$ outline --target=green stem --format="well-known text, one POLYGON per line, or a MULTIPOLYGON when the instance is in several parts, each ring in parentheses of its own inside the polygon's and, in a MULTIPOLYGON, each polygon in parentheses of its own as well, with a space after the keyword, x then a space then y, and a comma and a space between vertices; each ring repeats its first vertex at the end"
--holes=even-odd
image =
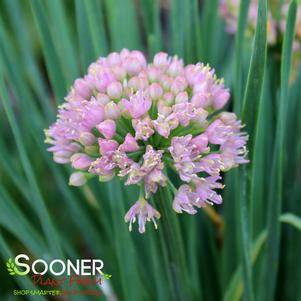
POLYGON ((130 120, 125 118, 126 117, 121 117, 118 121, 120 124, 121 125, 123 126, 124 130, 126 133, 130 133, 135 134, 134 130, 132 126, 132 124, 130 120))
POLYGON ((203 128, 197 127, 197 128, 194 126, 190 126, 188 127, 182 128, 178 131, 172 132, 170 137, 180 136, 184 136, 190 134, 193 136, 195 136, 204 132, 206 130, 203 128))
POLYGON ((124 137, 122 137, 122 134, 121 134, 117 131, 113 137, 113 139, 117 141, 119 143, 123 143, 124 141, 124 137))
POLYGON ((157 106, 157 102, 158 101, 154 100, 153 99, 152 104, 150 111, 150 116, 152 120, 153 118, 153 120, 157 118, 158 113, 157 106))
POLYGON ((145 152, 145 148, 143 146, 142 148, 135 152, 129 153, 127 155, 128 157, 134 160, 136 160, 145 152))
POLYGON ((189 277, 186 265, 185 253, 183 247, 184 243, 181 234, 179 220, 176 214, 172 210, 172 195, 169 186, 163 188, 159 188, 158 192, 155 194, 154 199, 155 203, 161 214, 161 218, 159 221, 159 232, 162 250, 164 258, 166 271, 167 271, 171 295, 171 300, 178 301, 190 300, 189 292, 190 291, 190 283, 187 281, 189 277))
POLYGON ((154 143, 155 147, 158 147, 160 144, 162 137, 161 135, 156 132, 154 135, 154 143))
POLYGON ((190 134, 193 136, 199 135, 200 134, 204 132, 204 128, 198 128, 196 129, 187 129, 186 131, 182 131, 179 135, 180 136, 182 136, 190 134))
POLYGON ((168 177, 168 181, 167 179, 169 186, 170 184, 170 187, 174 195, 177 193, 177 189, 176 188, 170 179, 168 177))

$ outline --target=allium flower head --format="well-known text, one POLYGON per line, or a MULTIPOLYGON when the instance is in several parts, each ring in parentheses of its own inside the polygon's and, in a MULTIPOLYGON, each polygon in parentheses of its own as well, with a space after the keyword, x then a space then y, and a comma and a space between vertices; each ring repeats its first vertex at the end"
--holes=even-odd
POLYGON ((152 221, 157 228, 156 220, 160 217, 160 213, 151 205, 151 196, 157 192, 158 187, 172 186, 167 174, 167 169, 174 169, 182 183, 175 193, 173 208, 178 213, 184 212, 195 214, 198 208, 214 204, 220 204, 222 200, 219 190, 223 188, 220 173, 248 162, 246 146, 248 136, 243 132, 241 123, 232 112, 214 113, 226 104, 230 96, 229 90, 224 87, 223 81, 217 78, 213 69, 201 63, 185 66, 183 62, 175 56, 170 58, 166 53, 157 53, 149 65, 141 52, 124 49, 119 53, 111 53, 106 58, 102 57, 89 66, 87 75, 75 81, 58 113, 57 120, 46 132, 46 140, 51 146, 48 150, 52 152, 55 162, 62 164, 71 164, 75 171, 70 178, 69 184, 76 186, 84 185, 90 178, 98 176, 100 181, 110 181, 114 176, 124 179, 125 185, 140 185, 140 197, 129 210, 125 217, 125 221, 130 223, 130 231, 134 222, 138 220, 140 234, 144 232, 147 221, 152 221))

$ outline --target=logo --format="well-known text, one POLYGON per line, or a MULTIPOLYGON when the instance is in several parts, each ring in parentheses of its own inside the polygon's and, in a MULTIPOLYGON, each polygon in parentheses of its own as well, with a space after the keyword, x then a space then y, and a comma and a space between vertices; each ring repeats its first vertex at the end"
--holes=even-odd
POLYGON ((31 272, 36 275, 43 275, 50 272, 53 276, 60 276, 64 274, 68 276, 73 275, 90 276, 94 276, 101 275, 105 279, 109 279, 111 275, 103 273, 102 269, 104 265, 102 260, 98 259, 78 259, 74 261, 68 259, 64 261, 59 259, 55 259, 48 262, 43 259, 38 259, 34 260, 30 265, 29 263, 30 259, 28 255, 24 254, 20 254, 15 257, 15 259, 9 258, 6 263, 7 269, 10 275, 15 276, 13 275, 25 276, 31 272))
POLYGON ((101 289, 102 282, 111 278, 113 276, 102 271, 104 265, 103 261, 99 259, 79 259, 73 260, 67 259, 63 260, 59 259, 55 259, 48 261, 40 258, 33 261, 25 254, 19 254, 14 259, 9 258, 5 265, 10 276, 26 276, 30 274, 32 280, 33 286, 46 287, 51 287, 51 290, 14 290, 14 295, 32 294, 31 295, 44 293, 42 294, 54 293, 60 295, 81 294, 85 293, 99 295, 100 291, 99 289, 95 291, 87 290, 77 290, 74 288, 70 291, 59 287, 69 287, 69 288, 81 286, 91 287, 93 285, 101 289), (54 286, 58 289, 53 290, 54 286))
POLYGON ((14 263, 10 257, 6 263, 7 269, 10 275, 14 275, 19 274, 17 275, 21 275, 23 274, 19 272, 16 268, 14 263))

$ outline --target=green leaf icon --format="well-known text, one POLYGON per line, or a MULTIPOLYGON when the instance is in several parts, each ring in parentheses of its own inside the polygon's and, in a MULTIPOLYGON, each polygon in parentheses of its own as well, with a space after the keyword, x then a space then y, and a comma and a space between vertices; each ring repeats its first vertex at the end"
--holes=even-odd
POLYGON ((110 279, 112 276, 112 275, 101 272, 100 271, 101 278, 105 279, 106 280, 110 279))
POLYGON ((14 265, 15 267, 14 263, 10 257, 6 263, 7 269, 10 275, 14 275, 16 274, 14 270, 14 265))
POLYGON ((107 280, 111 278, 113 276, 109 274, 103 274, 103 278, 107 280))

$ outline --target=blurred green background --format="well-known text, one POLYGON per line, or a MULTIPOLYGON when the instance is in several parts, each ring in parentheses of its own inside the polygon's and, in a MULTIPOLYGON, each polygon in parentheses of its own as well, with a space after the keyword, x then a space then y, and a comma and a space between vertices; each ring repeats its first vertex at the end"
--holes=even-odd
POLYGON ((225 25, 218 12, 218 0, 135 0, 0 0, 0 256, 0 300, 117 300, 121 301, 218 300, 301 300, 301 172, 301 75, 299 71, 294 82, 289 81, 296 1, 291 6, 284 42, 266 53, 266 1, 259 1, 260 13, 256 34, 251 42, 243 35, 248 1, 242 1, 240 22, 236 36, 229 36, 225 31, 225 25), (213 216, 201 210, 196 216, 178 215, 170 210, 170 218, 176 229, 164 234, 161 225, 157 231, 149 227, 144 235, 129 231, 122 218, 138 194, 135 188, 126 188, 117 180, 103 184, 96 180, 81 188, 68 187, 69 168, 54 163, 44 144, 44 129, 54 122, 57 108, 75 79, 85 74, 88 65, 99 57, 123 48, 140 49, 151 60, 154 53, 161 50, 183 58, 186 64, 200 61, 211 65, 231 90, 233 96, 227 110, 234 110, 246 124, 250 137, 249 149, 251 162, 247 167, 229 172, 224 179, 226 186, 223 193, 224 203, 213 216), (13 297, 13 289, 31 289, 31 278, 8 275, 4 262, 20 253, 30 254, 31 258, 102 258, 105 272, 113 276, 107 283, 112 293, 103 292, 101 297, 13 297), (175 272, 178 282, 173 281, 173 262, 168 253, 179 253, 186 268, 175 272), (170 250, 169 235, 177 247, 170 250))

